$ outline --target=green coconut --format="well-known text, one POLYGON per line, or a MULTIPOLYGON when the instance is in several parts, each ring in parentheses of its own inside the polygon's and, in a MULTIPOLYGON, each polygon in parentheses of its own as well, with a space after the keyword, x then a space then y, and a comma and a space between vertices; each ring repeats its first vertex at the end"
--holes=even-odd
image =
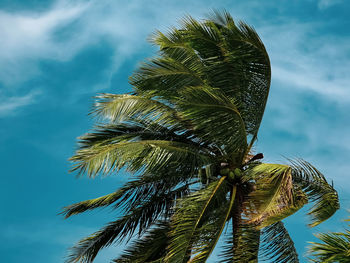
POLYGON ((233 180, 235 179, 235 173, 232 171, 230 171, 228 176, 229 176, 230 179, 233 180))
POLYGON ((220 172, 221 175, 227 175, 230 171, 230 169, 228 168, 223 168, 225 169, 221 169, 220 172))
POLYGON ((235 176, 239 178, 242 176, 242 172, 239 168, 235 168, 234 171, 235 176))

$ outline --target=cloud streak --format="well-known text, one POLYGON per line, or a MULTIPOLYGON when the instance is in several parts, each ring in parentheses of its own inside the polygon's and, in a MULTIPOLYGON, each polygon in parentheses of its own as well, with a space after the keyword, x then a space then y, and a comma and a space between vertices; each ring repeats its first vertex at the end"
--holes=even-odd
MULTIPOLYGON (((86 48, 102 41, 107 41, 114 49, 112 63, 106 70, 105 83, 90 88, 98 89, 107 87, 112 76, 127 58, 145 48, 146 43, 145 38, 156 28, 165 29, 169 26, 175 24, 176 20, 187 12, 196 17, 201 16, 208 12, 208 7, 196 2, 191 3, 184 1, 174 4, 150 0, 147 5, 139 1, 132 1, 122 5, 116 1, 68 1, 62 0, 57 2, 47 11, 38 13, 32 12, 22 12, 18 13, 0 12, 0 37, 2 41, 0 48, 0 81, 6 89, 14 89, 26 81, 43 73, 39 66, 41 60, 69 61, 86 48)), ((350 92, 347 86, 350 78, 346 71, 350 66, 349 58, 343 54, 349 54, 350 39, 345 37, 339 39, 330 35, 322 35, 321 30, 325 22, 309 23, 291 22, 286 19, 277 23, 264 24, 257 30, 262 36, 270 54, 272 63, 273 79, 287 86, 311 91, 337 101, 346 102, 350 101, 350 92)), ((247 10, 247 4, 237 4, 234 10, 229 10, 236 16, 243 10, 247 10)), ((333 2, 322 0, 314 4, 324 7, 330 6, 333 2)), ((254 14, 246 11, 246 19, 254 14)), ((253 6, 258 4, 252 1, 253 6)))
POLYGON ((261 34, 264 36, 265 44, 270 52, 272 67, 272 74, 273 80, 277 80, 284 87, 308 90, 336 101, 346 103, 350 101, 350 91, 347 84, 350 83, 350 76, 347 71, 350 66, 350 61, 348 55, 350 51, 350 39, 337 37, 328 35, 323 35, 321 31, 322 27, 319 23, 298 23, 294 22, 280 25, 272 25, 261 29, 261 34))
POLYGON ((0 79, 5 86, 10 86, 13 84, 20 83, 39 73, 37 65, 38 60, 43 59, 67 59, 73 54, 62 52, 62 48, 59 43, 55 43, 52 39, 52 35, 58 26, 63 26, 77 18, 88 7, 87 3, 74 6, 68 6, 62 3, 59 3, 50 10, 44 13, 16 13, 0 12, 0 35, 1 39, 0 58, 0 79))
POLYGON ((3 117, 11 116, 17 113, 19 109, 34 103, 36 101, 37 97, 41 92, 38 90, 32 90, 27 94, 23 96, 12 96, 8 97, 0 94, 0 118, 3 117))
POLYGON ((135 1, 122 5, 115 1, 106 1, 90 2, 78 1, 74 2, 66 1, 58 1, 49 11, 38 13, 33 12, 19 13, 0 12, 0 36, 2 44, 0 48, 0 78, 5 86, 13 86, 41 73, 38 67, 38 61, 45 59, 64 61, 70 60, 85 48, 104 40, 109 41, 115 48, 115 55, 121 60, 129 54, 136 52, 144 45, 146 36, 151 33, 150 28, 155 28, 161 24, 166 24, 175 16, 162 13, 161 9, 154 9, 152 4, 146 6, 135 1))

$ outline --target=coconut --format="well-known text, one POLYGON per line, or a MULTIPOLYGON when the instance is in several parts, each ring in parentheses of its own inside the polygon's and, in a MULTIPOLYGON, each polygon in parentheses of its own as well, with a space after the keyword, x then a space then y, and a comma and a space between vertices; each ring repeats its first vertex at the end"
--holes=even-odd
POLYGON ((225 169, 221 169, 220 172, 221 175, 225 175, 229 173, 230 171, 230 169, 228 168, 223 168, 225 169))
POLYGON ((235 176, 239 178, 240 177, 242 176, 242 172, 239 168, 235 168, 234 171, 235 176))
POLYGON ((230 171, 229 173, 229 177, 232 181, 233 180, 235 179, 235 175, 234 172, 230 171))

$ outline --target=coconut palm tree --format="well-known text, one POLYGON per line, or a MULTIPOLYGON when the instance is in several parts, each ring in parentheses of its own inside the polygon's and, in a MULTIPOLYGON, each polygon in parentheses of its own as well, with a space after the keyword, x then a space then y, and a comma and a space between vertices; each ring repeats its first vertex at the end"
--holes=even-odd
MULTIPOLYGON (((311 261, 313 262, 336 263, 346 263, 350 262, 350 230, 346 228, 344 232, 339 232, 323 233, 316 235, 323 243, 313 242, 309 242, 312 244, 309 248, 309 254, 312 256, 311 261)), ((350 221, 349 219, 345 221, 350 221)))
POLYGON ((71 159, 74 163, 73 170, 91 177, 114 174, 121 169, 128 171, 133 177, 117 191, 98 198, 77 203, 64 208, 63 214, 68 217, 96 208, 111 206, 121 214, 117 219, 78 243, 72 249, 67 262, 92 262, 100 250, 116 242, 134 238, 130 246, 113 262, 205 262, 218 244, 219 237, 223 236, 222 262, 257 262, 259 256, 277 262, 298 262, 297 254, 292 241, 281 220, 297 211, 307 203, 314 203, 310 211, 311 226, 317 225, 331 216, 339 207, 337 193, 316 168, 304 160, 288 160, 288 164, 269 164, 261 162, 262 153, 254 154, 252 148, 256 140, 268 96, 271 78, 269 57, 261 40, 253 28, 242 22, 236 23, 227 12, 215 12, 207 19, 200 22, 189 16, 182 20, 180 28, 173 28, 168 33, 156 32, 149 40, 160 48, 158 56, 145 62, 129 79, 134 91, 128 94, 102 94, 98 96, 92 112, 99 123, 92 132, 80 137, 79 148, 71 159))

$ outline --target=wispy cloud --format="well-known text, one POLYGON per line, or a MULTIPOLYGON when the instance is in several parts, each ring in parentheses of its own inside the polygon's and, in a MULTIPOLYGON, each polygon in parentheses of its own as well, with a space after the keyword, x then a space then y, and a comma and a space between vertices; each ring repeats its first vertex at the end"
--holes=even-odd
POLYGON ((272 25, 264 27, 260 30, 271 58, 273 80, 278 80, 282 86, 300 89, 309 90, 317 94, 325 96, 329 99, 345 103, 350 101, 350 89, 348 88, 350 81, 350 75, 347 73, 350 66, 349 54, 350 50, 350 39, 342 36, 342 38, 330 35, 322 34, 322 24, 318 23, 295 23, 288 22, 278 25, 272 25))
POLYGON ((10 116, 16 114, 20 108, 31 104, 35 102, 40 92, 39 90, 32 90, 27 94, 23 96, 5 96, 0 94, 0 119, 1 117, 10 116))
MULTIPOLYGON (((126 56, 139 50, 145 43, 145 38, 154 29, 160 25, 169 25, 169 21, 180 16, 169 13, 163 13, 161 8, 154 8, 154 4, 142 4, 138 1, 133 1, 122 5, 118 2, 109 0, 96 2, 78 1, 58 1, 49 11, 37 13, 28 11, 18 13, 0 12, 0 36, 1 40, 0 53, 0 80, 7 86, 22 82, 40 73, 37 62, 42 59, 50 59, 62 61, 70 60, 86 47, 104 40, 110 41, 115 48, 116 64, 126 56), (59 35, 61 31, 67 33, 59 35)), ((174 5, 174 12, 183 15, 182 7, 174 5)))
POLYGON ((72 5, 68 6, 61 1, 48 11, 43 13, 22 12, 18 13, 0 12, 0 33, 1 42, 0 55, 0 78, 5 86, 24 81, 34 75, 40 73, 37 65, 38 59, 65 59, 72 55, 71 52, 65 53, 60 44, 53 41, 52 36, 58 26, 63 26, 77 18, 87 8, 87 4, 72 5))
MULTIPOLYGON (((208 7, 197 2, 180 1, 181 3, 167 3, 151 0, 146 4, 140 1, 132 1, 122 5, 118 2, 109 0, 99 1, 74 1, 59 0, 47 11, 38 13, 30 12, 11 13, 7 12, 0 12, 0 36, 2 43, 0 47, 0 80, 6 88, 10 88, 44 72, 39 67, 40 60, 45 59, 61 61, 68 61, 72 59, 84 49, 101 41, 107 41, 114 47, 112 63, 105 71, 105 83, 97 84, 97 88, 106 88, 113 74, 129 56, 138 52, 146 45, 145 38, 156 28, 165 29, 169 26, 176 24, 177 19, 186 13, 190 13, 195 16, 202 16, 208 12, 208 7)), ((303 24, 286 19, 275 23, 265 24, 260 27, 258 22, 257 27, 269 51, 272 62, 273 78, 296 88, 307 89, 335 100, 346 102, 350 100, 350 92, 347 86, 350 78, 346 71, 350 66, 350 60, 344 54, 349 53, 350 39, 343 38, 339 39, 333 36, 318 34, 317 30, 323 27, 321 23, 303 24)), ((247 4, 238 4, 234 9, 230 10, 235 16, 241 12, 247 17, 237 17, 244 19, 253 16, 247 4)), ((323 0, 318 2, 319 6, 326 7, 339 1, 327 1, 323 0)), ((252 6, 259 4, 255 1, 251 1, 252 6)))

